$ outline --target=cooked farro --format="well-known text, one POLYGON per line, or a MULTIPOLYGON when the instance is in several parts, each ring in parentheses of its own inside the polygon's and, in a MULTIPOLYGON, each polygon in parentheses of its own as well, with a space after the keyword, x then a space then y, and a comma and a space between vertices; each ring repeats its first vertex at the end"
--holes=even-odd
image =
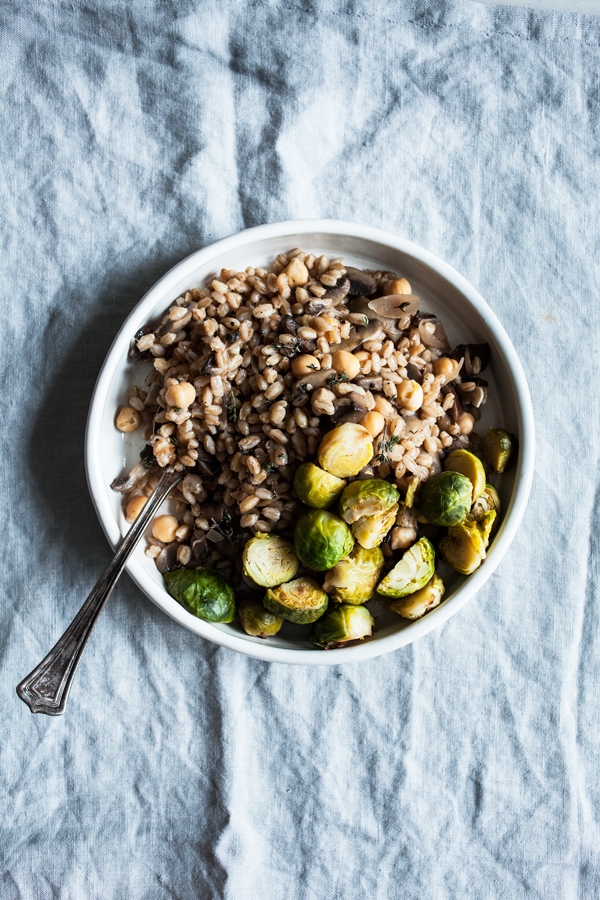
MULTIPOLYGON (((341 258, 330 259, 297 249, 278 255, 272 268, 223 269, 204 286, 188 291, 171 304, 161 321, 136 333, 131 355, 152 365, 142 388, 132 387, 115 423, 124 432, 140 429, 147 443, 140 465, 112 485, 123 492, 125 505, 152 492, 163 466, 190 470, 174 494, 178 526, 171 546, 152 537, 146 552, 164 573, 171 567, 209 564, 241 573, 235 554, 252 533, 290 532, 301 505, 291 488, 297 465, 314 457, 322 436, 338 422, 364 420, 374 432, 375 458, 358 476, 387 478, 405 492, 414 477, 422 481, 441 471, 444 455, 458 446, 473 450, 480 439, 472 429, 487 398, 487 385, 476 376, 482 361, 474 352, 471 372, 461 386, 462 356, 454 360, 440 320, 420 311, 420 300, 412 296, 410 284, 396 273, 347 271, 341 258)), ((384 553, 410 545, 421 526, 410 510, 401 511, 384 553)))

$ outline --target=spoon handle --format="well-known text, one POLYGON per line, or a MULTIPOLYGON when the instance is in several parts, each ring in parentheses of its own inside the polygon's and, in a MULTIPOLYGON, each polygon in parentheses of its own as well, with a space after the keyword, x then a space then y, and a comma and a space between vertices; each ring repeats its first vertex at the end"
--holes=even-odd
POLYGON ((48 654, 29 675, 20 682, 16 689, 21 700, 28 705, 32 713, 43 713, 49 715, 60 715, 64 712, 73 677, 94 626, 128 559, 138 543, 155 512, 171 489, 185 476, 186 472, 165 470, 144 507, 118 547, 114 556, 81 608, 62 636, 48 654))

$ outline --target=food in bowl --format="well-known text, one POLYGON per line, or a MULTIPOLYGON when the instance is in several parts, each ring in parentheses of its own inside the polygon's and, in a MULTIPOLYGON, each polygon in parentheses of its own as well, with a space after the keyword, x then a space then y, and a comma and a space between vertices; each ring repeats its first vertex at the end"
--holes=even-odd
MULTIPOLYGON (((183 570, 217 572, 234 588, 238 604, 249 603, 240 619, 261 636, 274 632, 272 618, 315 623, 337 605, 358 606, 376 596, 390 598, 388 607, 399 612, 398 597, 410 599, 410 593, 385 593, 397 568, 409 570, 412 548, 439 543, 445 562, 461 571, 484 558, 493 523, 499 512, 489 490, 485 509, 481 504, 482 449, 488 448, 488 472, 499 472, 514 449, 514 438, 497 428, 483 443, 475 430, 489 387, 481 375, 491 357, 488 344, 463 344, 451 350, 441 321, 422 309, 407 280, 391 272, 362 271, 298 249, 277 257, 272 269, 223 270, 207 286, 188 291, 173 303, 160 322, 142 328, 135 336, 131 354, 152 367, 142 388, 132 387, 114 422, 123 433, 139 432, 146 441, 139 464, 112 484, 124 495, 125 517, 133 522, 166 465, 189 471, 175 493, 175 514, 156 518, 146 551, 163 575, 183 570), (381 552, 383 562, 366 599, 353 603, 334 582, 340 567, 370 568, 356 558, 359 549, 381 552), (278 536, 288 556, 272 565, 275 548, 259 538, 278 536), (267 627, 255 624, 258 601, 272 614, 267 627), (428 506, 419 500, 434 479, 428 506)), ((314 640, 316 646, 332 647, 368 636, 363 615, 360 628, 347 627, 347 639, 314 640)), ((427 594, 432 603, 421 600, 409 609, 428 612, 443 596, 436 581, 427 594)), ((414 581, 412 594, 425 590, 435 577, 432 571, 426 582, 414 581)), ((185 608, 203 618, 204 597, 185 608)))

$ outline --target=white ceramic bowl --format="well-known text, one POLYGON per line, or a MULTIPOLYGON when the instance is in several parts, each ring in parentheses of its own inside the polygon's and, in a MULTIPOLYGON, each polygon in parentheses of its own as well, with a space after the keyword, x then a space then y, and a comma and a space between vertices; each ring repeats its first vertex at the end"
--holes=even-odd
POLYGON ((136 463, 143 442, 135 435, 124 436, 113 427, 116 410, 126 399, 127 388, 133 384, 142 385, 148 368, 127 358, 132 337, 141 326, 162 314, 166 307, 184 291, 204 284, 206 277, 224 268, 271 265, 277 253, 297 247, 331 257, 343 256, 345 262, 356 267, 396 271, 410 280, 414 293, 423 298, 423 309, 440 315, 451 344, 488 341, 492 349, 492 362, 484 377, 490 382, 490 398, 478 427, 481 433, 492 423, 517 434, 519 445, 518 460, 506 473, 496 479, 504 510, 502 523, 483 565, 468 578, 455 574, 446 579, 447 594, 441 606, 412 624, 387 610, 376 616, 377 630, 373 637, 353 646, 327 652, 313 648, 296 626, 285 626, 277 636, 264 640, 244 634, 238 621, 228 625, 207 623, 186 612, 164 589, 160 575, 140 544, 126 567, 129 574, 144 593, 167 614, 188 629, 223 646, 263 660, 326 666, 373 657, 406 645, 443 624, 479 591, 505 554, 519 526, 529 494, 534 464, 534 421, 528 388, 519 358, 501 324, 477 291, 454 269, 424 249, 383 231, 340 221, 310 220, 270 224, 250 229, 195 252, 170 270, 141 300, 120 329, 102 367, 92 399, 86 434, 86 466, 89 488, 99 519, 111 545, 116 546, 127 527, 121 512, 121 496, 110 489, 111 480, 136 463))

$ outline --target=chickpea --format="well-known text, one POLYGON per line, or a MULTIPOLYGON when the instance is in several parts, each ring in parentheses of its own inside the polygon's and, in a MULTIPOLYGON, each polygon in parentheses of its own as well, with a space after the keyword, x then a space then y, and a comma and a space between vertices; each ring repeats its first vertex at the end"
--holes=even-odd
POLYGON ((433 362, 432 369, 434 376, 443 376, 446 383, 456 377, 457 371, 457 361, 445 357, 441 357, 433 362))
POLYGON ((408 411, 416 411, 422 406, 423 400, 423 391, 421 386, 416 381, 409 379, 405 379, 397 386, 397 399, 408 411))
POLYGON ((187 409, 194 401, 196 397, 196 391, 192 384, 185 382, 169 387, 166 392, 165 398, 169 406, 183 409, 187 409))
POLYGON ((373 437, 377 436, 382 432, 385 425, 385 420, 382 414, 376 410, 372 410, 365 415, 360 421, 360 424, 368 430, 373 437))
POLYGON ((386 293, 390 295, 407 294, 412 294, 411 284, 404 278, 400 278, 386 283, 385 287, 386 293))
POLYGON ((474 426, 475 420, 473 416, 469 413, 463 413, 458 419, 456 423, 458 425, 461 434, 466 435, 470 434, 474 426))
POLYGON ((152 528, 152 533, 155 538, 165 543, 170 543, 175 540, 176 532, 180 524, 175 517, 170 515, 161 515, 154 520, 152 528))
POLYGON ((360 372, 360 361, 350 352, 342 350, 338 350, 332 354, 332 367, 338 375, 346 374, 348 380, 352 381, 360 372))
POLYGON ((130 523, 134 522, 145 505, 148 498, 142 495, 138 495, 131 498, 126 505, 125 516, 126 521, 130 523))
POLYGON ((136 431, 139 427, 141 423, 141 418, 138 412, 132 408, 125 406, 119 412, 116 419, 116 425, 117 429, 124 433, 128 433, 136 431))
POLYGON ((397 416, 397 412, 389 401, 385 397, 379 396, 375 396, 375 408, 386 420, 397 416))
POLYGON ((309 279, 309 275, 307 267, 298 259, 294 257, 284 271, 287 277, 289 286, 293 288, 305 286, 309 279))
POLYGON ((416 540, 417 534, 415 529, 411 527, 396 527, 392 530, 391 537, 391 546, 393 550, 401 549, 405 549, 411 546, 416 540))
POLYGON ((302 354, 294 359, 291 364, 292 373, 298 378, 303 377, 311 373, 311 371, 315 371, 320 369, 320 364, 318 359, 310 354, 302 354))

